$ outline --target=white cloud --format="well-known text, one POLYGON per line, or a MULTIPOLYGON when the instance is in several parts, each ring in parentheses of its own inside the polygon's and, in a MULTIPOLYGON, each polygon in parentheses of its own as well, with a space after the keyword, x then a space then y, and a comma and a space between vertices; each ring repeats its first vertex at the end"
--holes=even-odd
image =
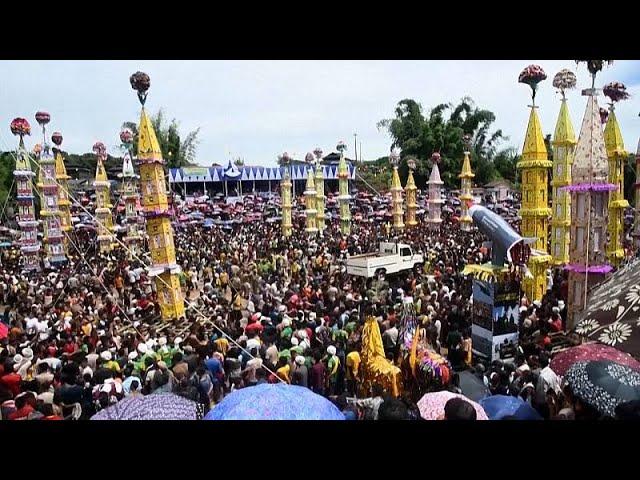
MULTIPOLYGON (((151 75, 152 85, 147 104, 152 113, 162 106, 169 116, 179 119, 183 133, 201 126, 199 160, 203 164, 226 161, 228 151, 244 157, 248 164, 273 165, 279 152, 286 150, 302 155, 316 146, 332 152, 338 140, 345 140, 353 155, 353 133, 357 131, 366 159, 387 155, 390 141, 386 133, 377 131, 376 124, 380 119, 392 116, 397 102, 404 98, 414 98, 427 109, 443 102, 456 102, 465 95, 471 96, 479 106, 496 113, 495 128, 501 128, 510 138, 509 144, 521 149, 528 116, 529 88, 516 82, 521 68, 531 63, 541 64, 549 77, 540 87, 536 101, 545 133, 553 133, 560 100, 551 85, 553 74, 563 67, 577 71, 579 89, 569 93, 569 105, 576 133, 581 122, 585 101, 579 90, 590 84, 585 65, 576 68, 574 61, 457 61, 66 61, 2 61, 3 81, 0 85, 0 149, 14 148, 16 141, 9 136, 8 123, 16 116, 25 116, 31 121, 36 110, 43 109, 52 114, 51 131, 60 130, 65 138, 64 148, 77 152, 89 152, 94 141, 101 140, 115 149, 121 122, 139 119, 139 105, 128 81, 129 74, 142 69, 151 75)), ((640 131, 635 102, 639 89, 640 63, 620 60, 597 76, 600 85, 612 80, 625 81, 634 98, 617 106, 617 112, 628 150, 634 150, 640 131)))

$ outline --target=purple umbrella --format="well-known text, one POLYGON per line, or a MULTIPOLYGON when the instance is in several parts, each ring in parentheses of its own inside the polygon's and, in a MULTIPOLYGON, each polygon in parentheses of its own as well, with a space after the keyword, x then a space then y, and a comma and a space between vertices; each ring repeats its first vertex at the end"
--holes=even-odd
POLYGON ((164 394, 153 394, 145 396, 128 397, 94 415, 90 420, 195 420, 202 419, 204 411, 203 406, 195 402, 171 393, 164 394))

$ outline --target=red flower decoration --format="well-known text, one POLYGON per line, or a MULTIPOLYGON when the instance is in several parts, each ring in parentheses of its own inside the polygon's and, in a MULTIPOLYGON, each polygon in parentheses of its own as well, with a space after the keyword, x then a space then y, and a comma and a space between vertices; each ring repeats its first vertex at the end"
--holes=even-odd
POLYGON ((603 87, 603 91, 604 95, 608 97, 613 103, 628 99, 630 96, 626 89, 626 87, 623 83, 614 81, 608 84, 603 87))
POLYGON ((138 71, 130 76, 130 83, 133 89, 136 90, 139 100, 144 107, 147 96, 148 91, 150 87, 150 77, 146 73, 138 71))
POLYGON ((315 148, 313 152, 317 159, 319 160, 321 157, 323 153, 322 149, 318 147, 315 148))
POLYGON ((59 132, 54 132, 51 137, 52 141, 56 146, 60 146, 63 140, 63 137, 61 133, 59 132))
POLYGON ((441 159, 441 156, 439 152, 434 152, 431 156, 431 161, 434 163, 440 163, 441 159))
POLYGON ((547 76, 543 69, 538 65, 529 65, 521 72, 518 78, 518 83, 523 83, 529 85, 532 91, 532 100, 535 101, 535 97, 537 89, 539 83, 547 78, 547 76))
POLYGON ((133 89, 140 93, 146 93, 150 87, 150 77, 146 73, 138 71, 130 76, 130 83, 133 89))
POLYGON ((93 152, 98 156, 104 158, 106 155, 106 149, 105 145, 101 142, 96 142, 93 146, 93 152))
POLYGON ((30 135, 31 131, 31 128, 29 123, 26 119, 18 117, 11 122, 10 127, 12 134, 21 136, 30 135))
POLYGON ((36 120, 38 124, 42 126, 48 124, 50 121, 50 114, 46 112, 41 111, 37 111, 35 115, 36 120))
POLYGON ((539 83, 547 78, 547 76, 543 69, 538 65, 529 65, 521 72, 518 78, 518 82, 527 84, 533 88, 539 83))
POLYGON ((120 139, 122 143, 126 145, 130 145, 133 141, 133 133, 129 128, 125 128, 121 130, 120 135, 120 139))

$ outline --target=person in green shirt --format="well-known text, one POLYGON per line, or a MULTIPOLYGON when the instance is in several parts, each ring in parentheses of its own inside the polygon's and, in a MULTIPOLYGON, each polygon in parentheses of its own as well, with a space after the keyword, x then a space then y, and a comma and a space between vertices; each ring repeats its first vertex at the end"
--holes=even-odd
POLYGON ((336 346, 330 345, 327 349, 327 355, 326 359, 327 363, 328 380, 329 386, 328 395, 330 396, 336 394, 336 390, 338 375, 340 364, 340 360, 336 354, 336 346))

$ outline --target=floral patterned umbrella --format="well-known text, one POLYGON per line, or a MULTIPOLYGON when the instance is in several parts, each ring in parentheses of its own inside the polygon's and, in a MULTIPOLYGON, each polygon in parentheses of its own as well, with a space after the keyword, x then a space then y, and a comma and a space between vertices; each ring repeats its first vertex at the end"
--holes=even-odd
POLYGON ((635 370, 640 371, 640 363, 631 356, 612 347, 598 343, 591 343, 570 348, 555 355, 551 361, 551 369, 558 375, 564 376, 567 370, 574 364, 579 361, 602 360, 610 360, 620 364, 625 365, 635 370))
POLYGON ((195 420, 202 419, 204 411, 203 406, 195 402, 171 393, 165 394, 153 394, 142 397, 128 397, 111 406, 100 411, 91 418, 91 420, 195 420))
POLYGON ((482 406, 466 397, 465 396, 447 391, 438 391, 440 392, 427 393, 421 398, 417 404, 423 419, 428 420, 436 420, 444 414, 444 408, 446 403, 453 398, 460 398, 470 403, 476 411, 477 416, 477 420, 489 420, 482 406))
POLYGON ((640 400, 640 373, 626 366, 606 360, 601 361, 577 362, 566 372, 565 379, 574 394, 580 399, 603 415, 615 417, 615 408, 622 403, 640 400))
POLYGON ((640 361, 640 258, 619 270, 607 281, 593 289, 589 295, 587 308, 582 314, 575 327, 575 332, 590 340, 594 340, 605 344, 627 353, 640 361))

